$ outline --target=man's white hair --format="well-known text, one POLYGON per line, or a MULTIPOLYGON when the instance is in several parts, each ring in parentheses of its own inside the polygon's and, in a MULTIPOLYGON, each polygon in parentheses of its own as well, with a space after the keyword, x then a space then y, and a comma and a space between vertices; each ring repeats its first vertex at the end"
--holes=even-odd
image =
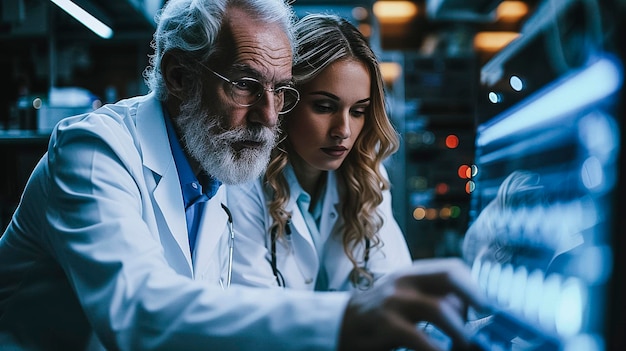
POLYGON ((282 0, 169 0, 155 18, 157 26, 152 43, 154 54, 150 56, 150 64, 144 73, 146 84, 159 100, 165 101, 167 94, 167 89, 160 69, 161 61, 165 53, 175 51, 192 54, 196 58, 205 62, 214 52, 226 9, 230 7, 236 7, 242 9, 258 19, 268 23, 279 23, 283 28, 291 43, 292 51, 295 52, 295 44, 293 32, 293 25, 296 17, 291 6, 282 0))

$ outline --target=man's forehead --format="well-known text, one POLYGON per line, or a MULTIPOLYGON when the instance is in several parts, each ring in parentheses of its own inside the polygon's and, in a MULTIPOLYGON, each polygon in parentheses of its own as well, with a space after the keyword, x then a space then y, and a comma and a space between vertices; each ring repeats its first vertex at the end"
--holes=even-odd
POLYGON ((225 21, 226 33, 231 37, 229 41, 233 46, 233 67, 242 67, 251 73, 258 72, 261 76, 282 79, 291 77, 292 52, 289 40, 282 25, 278 23, 268 23, 258 19, 243 10, 236 8, 231 8, 227 10, 225 21))

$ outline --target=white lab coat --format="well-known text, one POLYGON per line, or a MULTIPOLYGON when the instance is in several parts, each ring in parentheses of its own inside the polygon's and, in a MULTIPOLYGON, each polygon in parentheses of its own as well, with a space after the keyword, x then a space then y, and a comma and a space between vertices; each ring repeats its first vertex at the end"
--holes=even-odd
MULTIPOLYGON (((340 204, 335 171, 328 171, 326 191, 323 195, 323 207, 319 229, 323 251, 316 250, 311 234, 296 201, 299 193, 303 191, 297 180, 292 168, 288 166, 285 170, 285 176, 290 188, 291 195, 285 209, 291 214, 291 224, 292 234, 276 244, 277 266, 283 277, 287 288, 310 290, 315 288, 317 275, 322 263, 327 271, 329 290, 346 291, 355 289, 348 278, 353 266, 344 252, 342 240, 340 204)), ((236 247, 234 256, 233 283, 245 285, 266 287, 278 285, 270 265, 271 245, 270 227, 273 222, 267 205, 269 197, 263 188, 261 178, 242 185, 227 187, 229 200, 238 205, 232 209, 236 238, 236 247)), ((372 250, 367 267, 377 279, 385 274, 411 264, 411 259, 405 239, 392 213, 391 196, 390 191, 383 191, 383 201, 378 209, 384 221, 379 233, 383 245, 372 250)), ((363 253, 365 244, 361 244, 354 255, 359 261, 359 266, 363 265, 363 253)), ((385 169, 381 166, 381 172, 387 177, 385 169)))
POLYGON ((62 120, 52 135, 48 150, 33 172, 14 217, 0 241, 0 350, 56 349, 65 350, 101 349, 103 345, 110 350, 326 350, 335 349, 342 315, 348 296, 344 294, 325 294, 269 293, 265 290, 236 287, 223 291, 217 282, 226 274, 227 250, 225 237, 227 216, 220 203, 225 201, 225 192, 222 188, 206 207, 200 228, 194 255, 190 255, 181 190, 167 135, 160 104, 151 94, 105 106, 92 113, 62 120))

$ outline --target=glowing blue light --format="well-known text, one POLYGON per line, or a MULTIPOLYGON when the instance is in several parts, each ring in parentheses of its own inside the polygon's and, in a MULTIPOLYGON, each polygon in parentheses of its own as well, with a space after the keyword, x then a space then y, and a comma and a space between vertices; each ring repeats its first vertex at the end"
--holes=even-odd
POLYGON ((515 90, 516 91, 520 91, 523 89, 524 85, 522 80, 517 76, 511 76, 509 83, 510 83, 511 88, 515 90))
POLYGON ((471 270, 471 273, 472 279, 474 282, 478 282, 480 270, 481 268, 481 263, 480 258, 476 258, 473 263, 471 270))
POLYGON ((605 164, 614 158, 619 146, 619 130, 615 120, 611 117, 597 111, 594 111, 581 119, 578 125, 578 132, 581 143, 588 149, 589 153, 599 158, 602 163, 605 164))
POLYGON ((488 97, 491 102, 495 104, 501 102, 501 96, 498 94, 494 92, 489 92, 488 97))
POLYGON ((592 190, 601 187, 604 183, 604 174, 602 165, 598 158, 594 157, 588 157, 583 163, 581 170, 581 177, 582 181, 586 188, 592 190))
POLYGON ((511 289, 510 306, 513 311, 521 312, 524 305, 524 301, 525 289, 528 277, 527 271, 524 266, 519 266, 516 270, 514 274, 512 285, 510 288, 511 289))
POLYGON ((488 282, 489 274, 491 270, 491 262, 489 261, 485 261, 482 265, 479 275, 478 283, 479 287, 483 289, 484 292, 486 292, 488 282))
POLYGON ((511 296, 511 288, 513 283, 514 275, 514 271, 513 266, 509 264, 505 264, 502 268, 500 275, 499 285, 498 290, 496 296, 498 302, 503 305, 508 305, 510 301, 509 300, 511 296))
POLYGON ((565 344, 562 351, 597 351, 606 350, 604 343, 602 338, 596 335, 584 334, 580 334, 582 335, 577 335, 571 338, 567 339, 565 344))
POLYGON ((556 329, 559 334, 565 337, 576 335, 580 330, 582 325, 584 301, 583 292, 580 284, 576 278, 569 278, 564 282, 561 297, 556 310, 556 329))
POLYGON ((502 115, 494 119, 492 124, 485 126, 480 126, 478 131, 477 146, 484 146, 498 139, 543 123, 553 122, 559 118, 572 113, 592 103, 605 98, 619 89, 622 83, 622 69, 617 61, 607 58, 602 58, 584 69, 576 71, 530 97, 528 102, 509 110, 502 115))
POLYGON ((555 330, 556 326, 556 311, 561 295, 561 278, 556 274, 552 274, 546 278, 543 288, 543 294, 540 306, 539 307, 539 323, 547 330, 555 330))
POLYGON ((498 289, 498 283, 500 279, 501 268, 500 264, 494 262, 492 265, 487 282, 487 288, 486 292, 488 297, 496 298, 498 289))
POLYGON ((534 270, 528 277, 527 284, 525 288, 525 292, 523 312, 526 317, 530 320, 533 321, 538 319, 538 314, 541 301, 543 297, 543 284, 544 276, 542 272, 538 270, 534 270))
POLYGON ((605 245, 601 246, 594 246, 585 248, 580 254, 577 267, 576 266, 577 274, 575 274, 589 284, 604 284, 611 275, 613 264, 613 255, 611 247, 605 245))

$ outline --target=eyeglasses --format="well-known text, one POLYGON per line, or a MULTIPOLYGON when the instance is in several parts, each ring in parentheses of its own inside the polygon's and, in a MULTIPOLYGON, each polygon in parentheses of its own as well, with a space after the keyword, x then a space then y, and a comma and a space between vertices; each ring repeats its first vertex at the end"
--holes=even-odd
POLYGON ((253 78, 247 77, 243 77, 235 80, 231 80, 224 76, 201 64, 205 68, 219 78, 228 83, 226 90, 234 102, 238 105, 244 107, 252 106, 260 101, 265 91, 272 93, 274 98, 274 106, 280 115, 290 112, 296 105, 300 99, 300 94, 296 89, 288 85, 282 85, 271 88, 265 88, 261 82, 253 78))

